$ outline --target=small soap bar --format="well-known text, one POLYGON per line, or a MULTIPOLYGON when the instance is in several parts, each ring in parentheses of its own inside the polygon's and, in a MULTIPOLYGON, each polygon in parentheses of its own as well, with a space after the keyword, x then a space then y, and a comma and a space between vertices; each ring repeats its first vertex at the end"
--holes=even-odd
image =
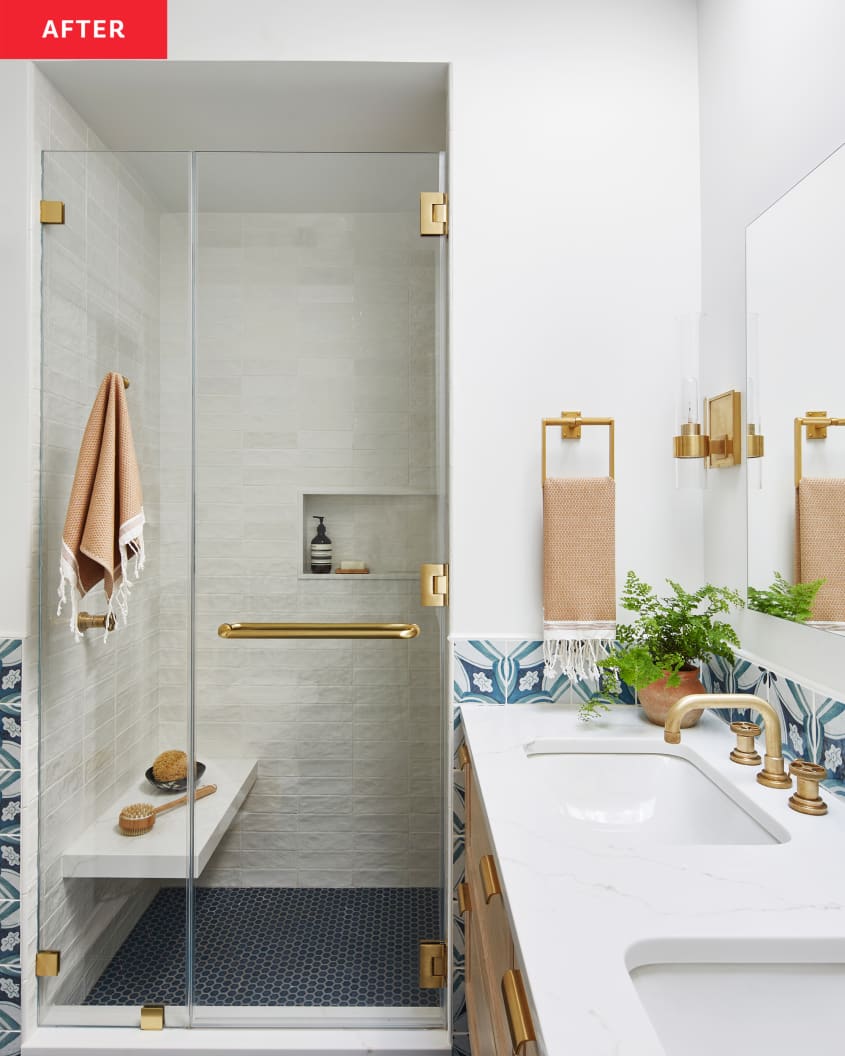
POLYGON ((366 562, 358 560, 342 560, 340 566, 342 570, 362 570, 366 568, 366 562))

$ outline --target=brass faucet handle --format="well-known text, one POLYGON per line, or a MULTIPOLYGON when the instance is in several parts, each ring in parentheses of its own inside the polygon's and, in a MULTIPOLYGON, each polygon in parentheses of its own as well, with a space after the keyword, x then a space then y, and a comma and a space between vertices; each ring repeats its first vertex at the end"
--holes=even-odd
POLYGON ((735 721, 730 724, 730 729, 737 735, 737 744, 730 754, 731 760, 742 765, 757 765, 762 761, 754 743, 756 738, 761 732, 761 727, 757 723, 746 721, 735 721))
POLYGON ((790 766, 790 776, 796 777, 797 787, 795 792, 788 800, 789 806, 795 811, 806 814, 819 816, 828 813, 828 806, 821 797, 819 791, 819 783, 828 775, 825 766, 802 759, 795 759, 790 766))

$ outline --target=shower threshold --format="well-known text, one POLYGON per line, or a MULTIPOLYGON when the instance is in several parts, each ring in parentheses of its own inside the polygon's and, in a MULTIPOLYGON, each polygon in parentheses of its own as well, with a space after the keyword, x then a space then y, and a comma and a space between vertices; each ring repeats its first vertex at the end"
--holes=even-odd
POLYGON ((249 1030, 207 1029, 141 1031, 134 1027, 40 1027, 29 1035, 22 1047, 22 1056, 82 1056, 119 1053, 123 1056, 147 1056, 154 1051, 159 1056, 182 1056, 188 1052, 208 1056, 303 1056, 362 1056, 366 1054, 389 1056, 442 1056, 452 1052, 450 1033, 444 1029, 375 1029, 350 1027, 343 1029, 253 1029, 249 1030))

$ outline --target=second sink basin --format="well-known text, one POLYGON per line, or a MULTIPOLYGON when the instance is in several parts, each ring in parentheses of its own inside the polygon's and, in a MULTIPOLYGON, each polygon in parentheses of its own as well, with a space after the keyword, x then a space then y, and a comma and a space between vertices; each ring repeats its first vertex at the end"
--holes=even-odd
MULTIPOLYGON (((648 964, 631 969, 629 976, 668 1056, 711 1056, 715 1053, 762 1054, 769 1056, 789 1056, 806 1051, 823 1052, 842 1047, 834 1040, 841 1035, 841 1002, 845 981, 845 966, 840 949, 837 954, 821 952, 824 959, 814 961, 809 950, 796 953, 800 960, 790 961, 791 943, 773 942, 746 950, 742 960, 718 959, 718 953, 709 949, 700 962, 648 964)), ((724 951, 730 957, 735 956, 728 942, 724 951)))
POLYGON ((524 746, 538 794, 550 798, 565 823, 613 843, 638 844, 774 844, 784 841, 741 806, 696 765, 683 757, 655 752, 576 752, 557 749, 540 740, 524 746))

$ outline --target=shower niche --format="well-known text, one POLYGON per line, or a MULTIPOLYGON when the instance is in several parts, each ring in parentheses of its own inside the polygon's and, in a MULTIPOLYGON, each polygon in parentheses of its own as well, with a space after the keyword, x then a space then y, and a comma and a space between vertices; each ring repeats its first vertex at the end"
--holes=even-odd
POLYGON ((409 491, 386 493, 339 491, 316 493, 301 493, 300 498, 302 537, 302 562, 300 579, 351 583, 382 579, 415 580, 419 577, 419 566, 429 560, 428 555, 437 552, 438 498, 435 492, 409 491), (311 572, 311 540, 322 515, 332 544, 332 566, 329 574, 311 572), (364 566, 366 572, 338 572, 344 562, 364 566))

